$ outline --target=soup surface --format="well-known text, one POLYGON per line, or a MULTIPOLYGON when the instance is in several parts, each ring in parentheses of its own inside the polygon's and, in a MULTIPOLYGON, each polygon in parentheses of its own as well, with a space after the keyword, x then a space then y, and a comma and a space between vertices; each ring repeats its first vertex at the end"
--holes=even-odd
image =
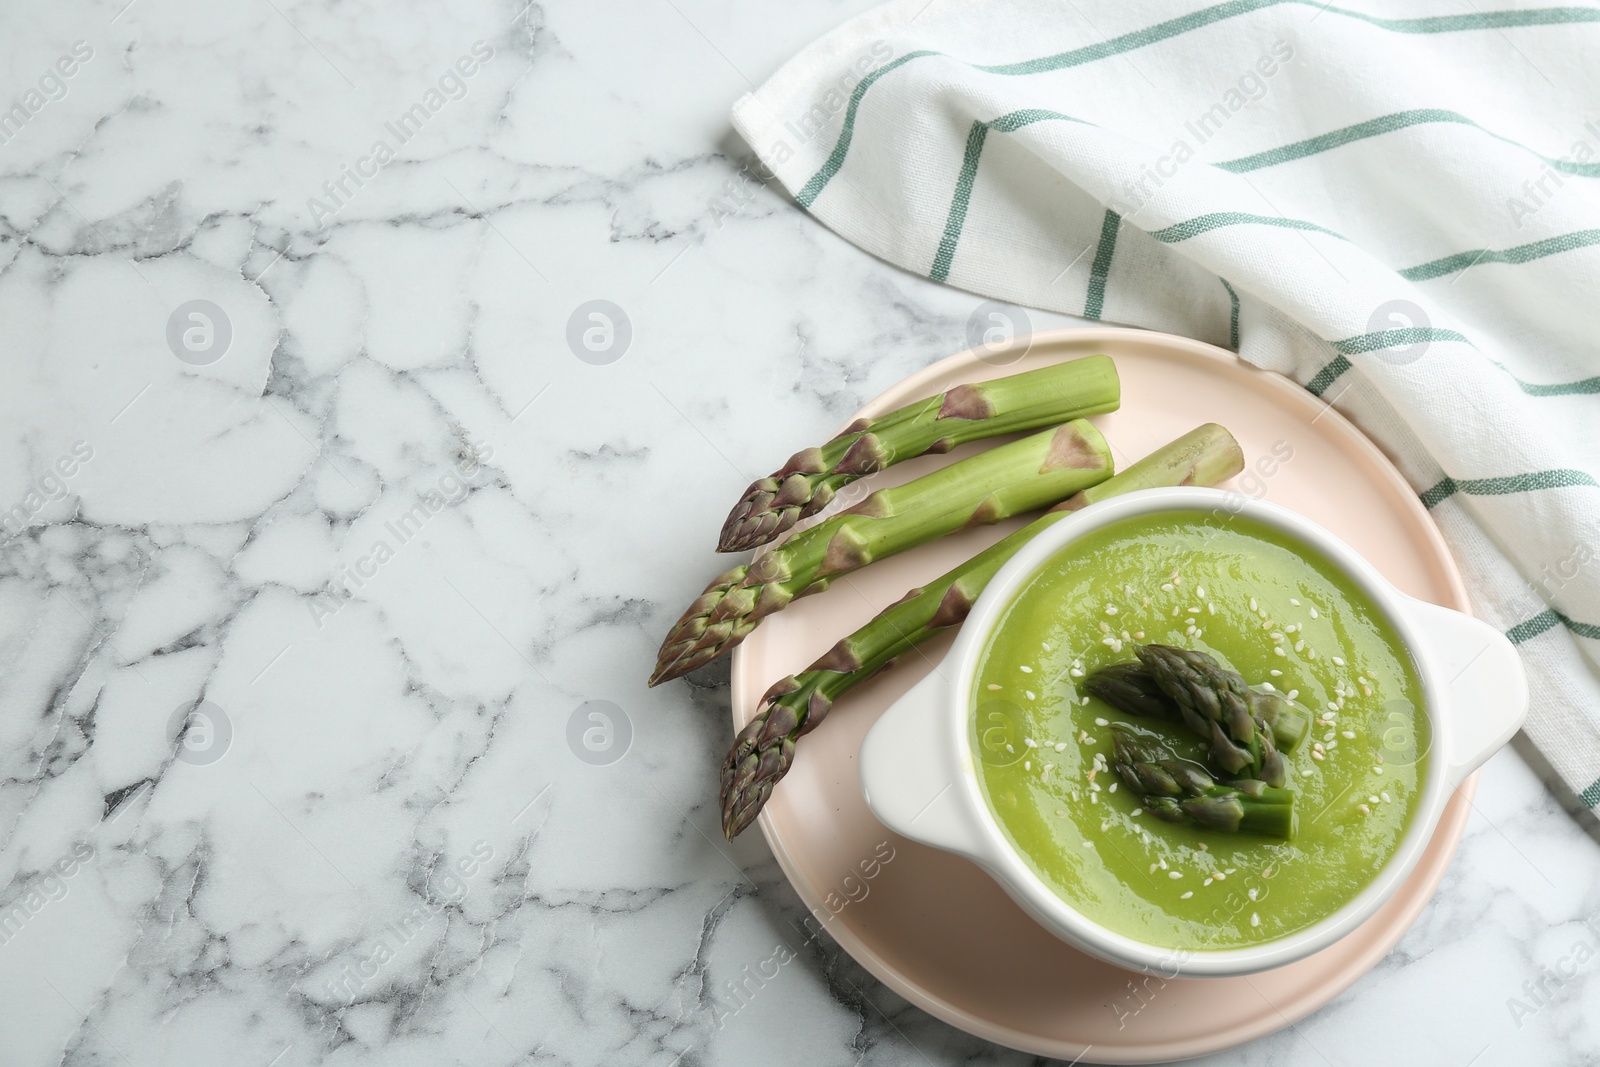
POLYGON ((1245 517, 1195 511, 1128 518, 1085 536, 1059 553, 1015 595, 981 655, 973 695, 973 746, 978 782, 999 825, 1039 877, 1089 919, 1133 939, 1175 949, 1230 949, 1278 938, 1312 925, 1356 897, 1395 852, 1416 809, 1425 777, 1429 735, 1416 668, 1380 609, 1336 567, 1293 539, 1245 517), (1120 713, 1083 690, 1084 677, 1102 666, 1134 660, 1134 645, 1150 643, 1204 651, 1254 685, 1270 685, 1310 710, 1311 734, 1288 758, 1298 824, 1292 841, 1175 824, 1156 820, 1112 767, 1112 725, 1159 735, 1174 756, 1204 765, 1207 746, 1177 723, 1120 713))

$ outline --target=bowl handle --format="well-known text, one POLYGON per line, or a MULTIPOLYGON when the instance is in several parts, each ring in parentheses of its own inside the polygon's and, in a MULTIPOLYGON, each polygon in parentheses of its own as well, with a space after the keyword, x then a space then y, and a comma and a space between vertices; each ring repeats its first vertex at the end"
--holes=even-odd
POLYGON ((965 799, 962 762, 965 758, 949 725, 950 684, 936 669, 887 709, 864 738, 859 754, 860 782, 868 806, 878 820, 896 834, 931 846, 977 859, 984 851, 983 836, 965 799))
POLYGON ((1449 751, 1440 754, 1445 758, 1447 779, 1454 788, 1511 739, 1526 718, 1529 701, 1526 677, 1521 657, 1504 634, 1483 622, 1458 611, 1411 599, 1406 610, 1446 686, 1440 705, 1441 714, 1448 717, 1450 738, 1449 751))

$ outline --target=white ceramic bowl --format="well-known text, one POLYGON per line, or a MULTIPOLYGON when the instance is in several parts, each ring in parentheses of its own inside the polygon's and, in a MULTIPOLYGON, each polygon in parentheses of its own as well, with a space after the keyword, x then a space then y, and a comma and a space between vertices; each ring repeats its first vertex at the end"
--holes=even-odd
POLYGON ((1320 526, 1284 508, 1227 491, 1198 488, 1152 489, 1106 500, 1059 521, 1023 547, 996 575, 974 606, 943 664, 880 716, 861 746, 859 767, 867 805, 885 826, 906 838, 968 857, 981 866, 1046 929, 1083 951, 1129 969, 1189 976, 1246 975, 1291 963, 1334 943, 1374 913, 1400 885, 1416 864, 1451 793, 1474 770, 1513 736, 1525 717, 1529 697, 1520 658, 1503 634, 1470 616, 1411 598, 1400 592, 1348 546, 1320 526), (1310 928, 1254 946, 1212 951, 1185 950, 1137 941, 1092 922, 1043 882, 1025 863, 995 821, 979 787, 970 744, 973 674, 992 629, 1019 588, 1064 546, 1091 531, 1130 516, 1194 510, 1243 515, 1289 534, 1342 570, 1386 615, 1418 666, 1431 733, 1431 749, 1418 809, 1399 849, 1354 899, 1310 928))

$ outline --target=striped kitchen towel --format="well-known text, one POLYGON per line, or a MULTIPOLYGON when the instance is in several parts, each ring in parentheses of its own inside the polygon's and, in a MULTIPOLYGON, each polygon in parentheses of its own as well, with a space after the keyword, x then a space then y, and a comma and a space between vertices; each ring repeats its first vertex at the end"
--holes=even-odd
POLYGON ((1600 802, 1600 173, 1600 8, 1510 6, 1503 0, 1362 0, 1361 8, 1304 0, 1234 0, 1202 7, 1189 0, 896 0, 856 18, 806 49, 734 109, 737 129, 802 206, 853 243, 908 270, 1002 301, 1183 334, 1235 348, 1245 360, 1290 376, 1349 416, 1393 457, 1449 541, 1468 581, 1477 614, 1506 631, 1525 656, 1534 693, 1526 734, 1588 807, 1600 802))

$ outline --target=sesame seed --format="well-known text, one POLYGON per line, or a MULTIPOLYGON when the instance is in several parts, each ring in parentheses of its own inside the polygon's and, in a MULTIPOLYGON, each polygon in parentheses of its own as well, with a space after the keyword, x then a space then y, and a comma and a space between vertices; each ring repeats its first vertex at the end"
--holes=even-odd
POLYGON ((1033 669, 1029 666, 1025 665, 1021 665, 1019 669, 1020 669, 1022 673, 1032 673, 1033 669))
POLYGON ((1295 700, 1299 696, 1299 691, 1296 689, 1292 689, 1286 694, 1286 698, 1291 701, 1295 700))
POLYGON ((1213 602, 1208 602, 1206 606, 1209 614, 1214 615, 1216 614, 1215 606, 1213 602))
POLYGON ((1037 699, 1036 694, 1032 691, 1025 691, 1025 697, 1029 700, 1033 700, 1037 699))
POLYGON ((1182 875, 1180 871, 1173 870, 1168 872, 1169 879, 1176 880, 1181 879, 1182 875))
POLYGON ((1146 636, 1145 632, 1141 630, 1142 631, 1135 631, 1133 635, 1134 639, 1143 640, 1146 636))
POLYGON ((1197 586, 1196 590, 1197 596, 1203 599, 1206 595, 1205 590, 1203 586, 1197 586))
POLYGON ((1298 599, 1292 598, 1289 601, 1292 606, 1300 606, 1300 602, 1298 599))
POLYGON ((1356 735, 1354 731, 1349 730, 1341 731, 1341 736, 1347 739, 1354 739, 1356 735))
POLYGON ((999 691, 1002 687, 998 684, 991 683, 986 686, 988 691, 999 691))
POLYGON ((1099 628, 1102 633, 1110 633, 1110 628, 1109 624, 1102 620, 1098 625, 1099 628))
POLYGON ((1318 609, 1314 607, 1311 607, 1309 613, 1312 619, 1316 619, 1320 617, 1319 614, 1318 609))
POLYGON ((1300 652, 1304 650, 1305 645, 1303 640, 1296 641, 1293 647, 1296 652, 1300 652))
POLYGON ((1345 660, 1337 656, 1332 657, 1332 662, 1337 666, 1342 667, 1346 666, 1345 660))
POLYGON ((1222 881, 1226 879, 1226 872, 1219 871, 1214 873, 1213 876, 1216 881, 1222 881))
POLYGON ((1248 896, 1251 901, 1256 901, 1258 898, 1258 889, 1255 887, 1251 887, 1248 891, 1248 896))
POLYGON ((1027 746, 1031 748, 1037 748, 1037 743, 1034 739, 1030 738, 1025 738, 1023 743, 1027 746))
POLYGON ((1197 607, 1190 607, 1186 609, 1187 614, 1194 615, 1199 614, 1201 609, 1197 607))
POLYGON ((1056 752, 1064 752, 1067 747, 1066 743, 1057 743, 1053 746, 1056 752))
POLYGON ((1115 793, 1118 788, 1118 783, 1113 781, 1108 790, 1109 793, 1115 793))
POLYGON ((1115 616, 1118 612, 1118 608, 1113 604, 1108 603, 1105 607, 1105 614, 1115 616))
POLYGON ((1273 669, 1269 671, 1269 672, 1272 677, 1281 677, 1283 672, 1277 669, 1273 669))
POLYGON ((1258 913, 1253 912, 1251 916, 1250 921, 1252 927, 1259 927, 1261 921, 1258 913))
POLYGON ((1380 796, 1383 802, 1391 802, 1391 797, 1386 791, 1380 792, 1380 796))
POLYGON ((1285 641, 1285 635, 1280 632, 1274 632, 1269 635, 1271 640, 1275 643, 1281 643, 1285 641))
POLYGON ((1286 651, 1280 646, 1274 646, 1273 650, 1276 655, 1280 657, 1286 657, 1286 651))
POLYGON ((1081 705, 1086 706, 1090 703, 1090 699, 1087 695, 1080 700, 1081 705))
POLYGON ((1384 771, 1382 767, 1375 764, 1373 768, 1373 773, 1379 775, 1383 775, 1384 771))
POLYGON ((1109 721, 1102 717, 1097 717, 1094 721, 1097 726, 1105 727, 1109 725, 1109 721))
POLYGON ((1152 862, 1149 866, 1148 873, 1153 874, 1158 868, 1158 864, 1152 862))
POLYGON ((1031 770, 1031 761, 1025 759, 1024 763, 1024 767, 1025 771, 1031 770))
POLYGON ((1252 613, 1258 611, 1258 603, 1256 599, 1252 597, 1249 601, 1249 608, 1252 613))
POLYGON ((1007 752, 1014 754, 1015 751, 1013 746, 1009 744, 1005 746, 1007 752))
POLYGON ((1158 864, 1160 868, 1164 870, 1168 869, 1168 863, 1163 859, 1158 859, 1158 864))
POLYGON ((1173 592, 1173 585, 1170 583, 1164 583, 1161 587, 1163 591, 1168 592, 1173 592))
POLYGON ((1084 848, 1093 848, 1092 843, 1088 840, 1083 840, 1082 844, 1084 848))
POLYGON ((1052 647, 1050 643, 1046 642, 1041 642, 1042 649, 1046 651, 1051 651, 1052 647))
POLYGON ((1366 685, 1362 683, 1361 688, 1364 696, 1370 697, 1372 694, 1372 690, 1366 685))
POLYGON ((1121 638, 1124 640, 1128 640, 1132 639, 1130 632, 1124 629, 1121 633, 1121 638))
POLYGON ((1084 678, 1084 671, 1076 668, 1071 668, 1069 671, 1069 676, 1075 678, 1084 678))
POLYGON ((1180 585, 1182 582, 1182 576, 1174 574, 1173 579, 1173 585, 1180 585))
POLYGON ((1380 802, 1378 795, 1370 795, 1368 798, 1368 802, 1371 804, 1376 804, 1380 802))
POLYGON ((1364 803, 1357 805, 1357 809, 1362 815, 1370 815, 1370 810, 1367 804, 1364 803))
POLYGON ((1208 851, 1209 847, 1207 843, 1203 841, 1199 843, 1198 848, 1202 851, 1208 851))
POLYGON ((1131 813, 1132 817, 1137 817, 1143 814, 1143 808, 1135 808, 1131 813))
POLYGON ((1209 876, 1202 882, 1203 886, 1207 886, 1211 885, 1213 880, 1211 876, 1209 876))
POLYGON ((1313 750, 1311 754, 1313 759, 1320 761, 1326 758, 1322 750, 1313 750))
POLYGON ((1187 891, 1180 895, 1180 899, 1188 899, 1193 897, 1193 891, 1187 891))

